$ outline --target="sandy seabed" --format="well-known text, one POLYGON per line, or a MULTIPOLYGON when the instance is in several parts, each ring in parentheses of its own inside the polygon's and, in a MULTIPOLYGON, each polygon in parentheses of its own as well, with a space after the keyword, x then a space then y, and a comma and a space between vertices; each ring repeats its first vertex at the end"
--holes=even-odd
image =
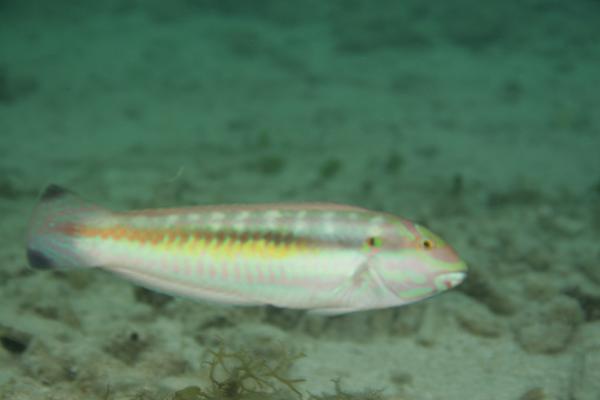
MULTIPOLYGON (((598 1, 508 1, 405 2, 329 1, 306 0, 301 6, 279 1, 144 1, 63 2, 0 1, 0 384, 0 399, 183 399, 182 388, 211 386, 209 366, 220 346, 274 363, 283 354, 305 354, 284 368, 286 377, 306 379, 296 387, 305 397, 322 396, 327 399, 447 400, 482 399, 533 400, 548 399, 593 400, 600 398, 600 204, 600 93, 600 34, 598 1), (425 224, 450 242, 470 265, 470 277, 459 289, 414 305, 331 318, 265 307, 238 308, 175 299, 144 290, 101 270, 35 271, 25 265, 24 238, 30 213, 43 186, 57 182, 116 210, 202 204, 299 201, 334 201, 387 211, 425 224)), ((287 386, 274 381, 278 398, 298 398, 287 386)))

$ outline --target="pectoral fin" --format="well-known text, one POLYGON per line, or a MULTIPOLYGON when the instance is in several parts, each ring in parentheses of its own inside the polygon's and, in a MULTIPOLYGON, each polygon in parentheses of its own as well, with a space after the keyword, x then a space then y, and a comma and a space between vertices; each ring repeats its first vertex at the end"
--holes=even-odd
POLYGON ((327 315, 332 315, 348 313, 366 309, 386 307, 388 303, 390 292, 382 280, 376 269, 369 265, 369 259, 366 259, 357 266, 352 274, 338 287, 334 290, 331 303, 324 307, 310 310, 310 314, 327 315))

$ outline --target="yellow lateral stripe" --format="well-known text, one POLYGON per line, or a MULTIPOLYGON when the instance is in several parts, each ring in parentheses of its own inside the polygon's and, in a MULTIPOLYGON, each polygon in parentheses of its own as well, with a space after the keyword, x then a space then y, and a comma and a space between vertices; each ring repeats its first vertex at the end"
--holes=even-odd
POLYGON ((153 229, 131 228, 118 225, 107 227, 81 227, 77 232, 78 236, 93 237, 100 239, 124 240, 131 243, 148 244, 158 251, 171 252, 175 251, 184 253, 188 255, 207 254, 217 258, 230 259, 236 257, 270 259, 280 259, 311 251, 313 247, 305 240, 298 240, 287 234, 268 232, 264 233, 256 232, 194 231, 163 229, 153 229))

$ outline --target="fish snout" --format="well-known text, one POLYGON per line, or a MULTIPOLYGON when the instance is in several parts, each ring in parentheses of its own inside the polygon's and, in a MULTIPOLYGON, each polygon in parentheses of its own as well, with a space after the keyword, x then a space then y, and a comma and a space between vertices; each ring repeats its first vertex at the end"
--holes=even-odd
POLYGON ((434 279, 434 283, 437 289, 441 291, 447 290, 455 287, 461 284, 465 280, 467 275, 466 268, 462 271, 458 271, 439 273, 434 279))

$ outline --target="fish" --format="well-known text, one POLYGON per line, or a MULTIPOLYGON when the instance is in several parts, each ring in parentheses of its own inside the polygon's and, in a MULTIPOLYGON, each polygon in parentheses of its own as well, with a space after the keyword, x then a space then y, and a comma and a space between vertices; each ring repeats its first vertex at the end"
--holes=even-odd
POLYGON ((26 241, 26 256, 30 267, 37 269, 99 268, 110 271, 144 287, 172 295, 223 304, 252 306, 269 305, 281 308, 302 309, 316 314, 333 315, 407 305, 433 296, 458 286, 467 276, 467 265, 449 244, 425 227, 397 216, 354 206, 329 203, 218 205, 115 211, 100 206, 59 185, 51 184, 41 194, 30 221, 26 241))

